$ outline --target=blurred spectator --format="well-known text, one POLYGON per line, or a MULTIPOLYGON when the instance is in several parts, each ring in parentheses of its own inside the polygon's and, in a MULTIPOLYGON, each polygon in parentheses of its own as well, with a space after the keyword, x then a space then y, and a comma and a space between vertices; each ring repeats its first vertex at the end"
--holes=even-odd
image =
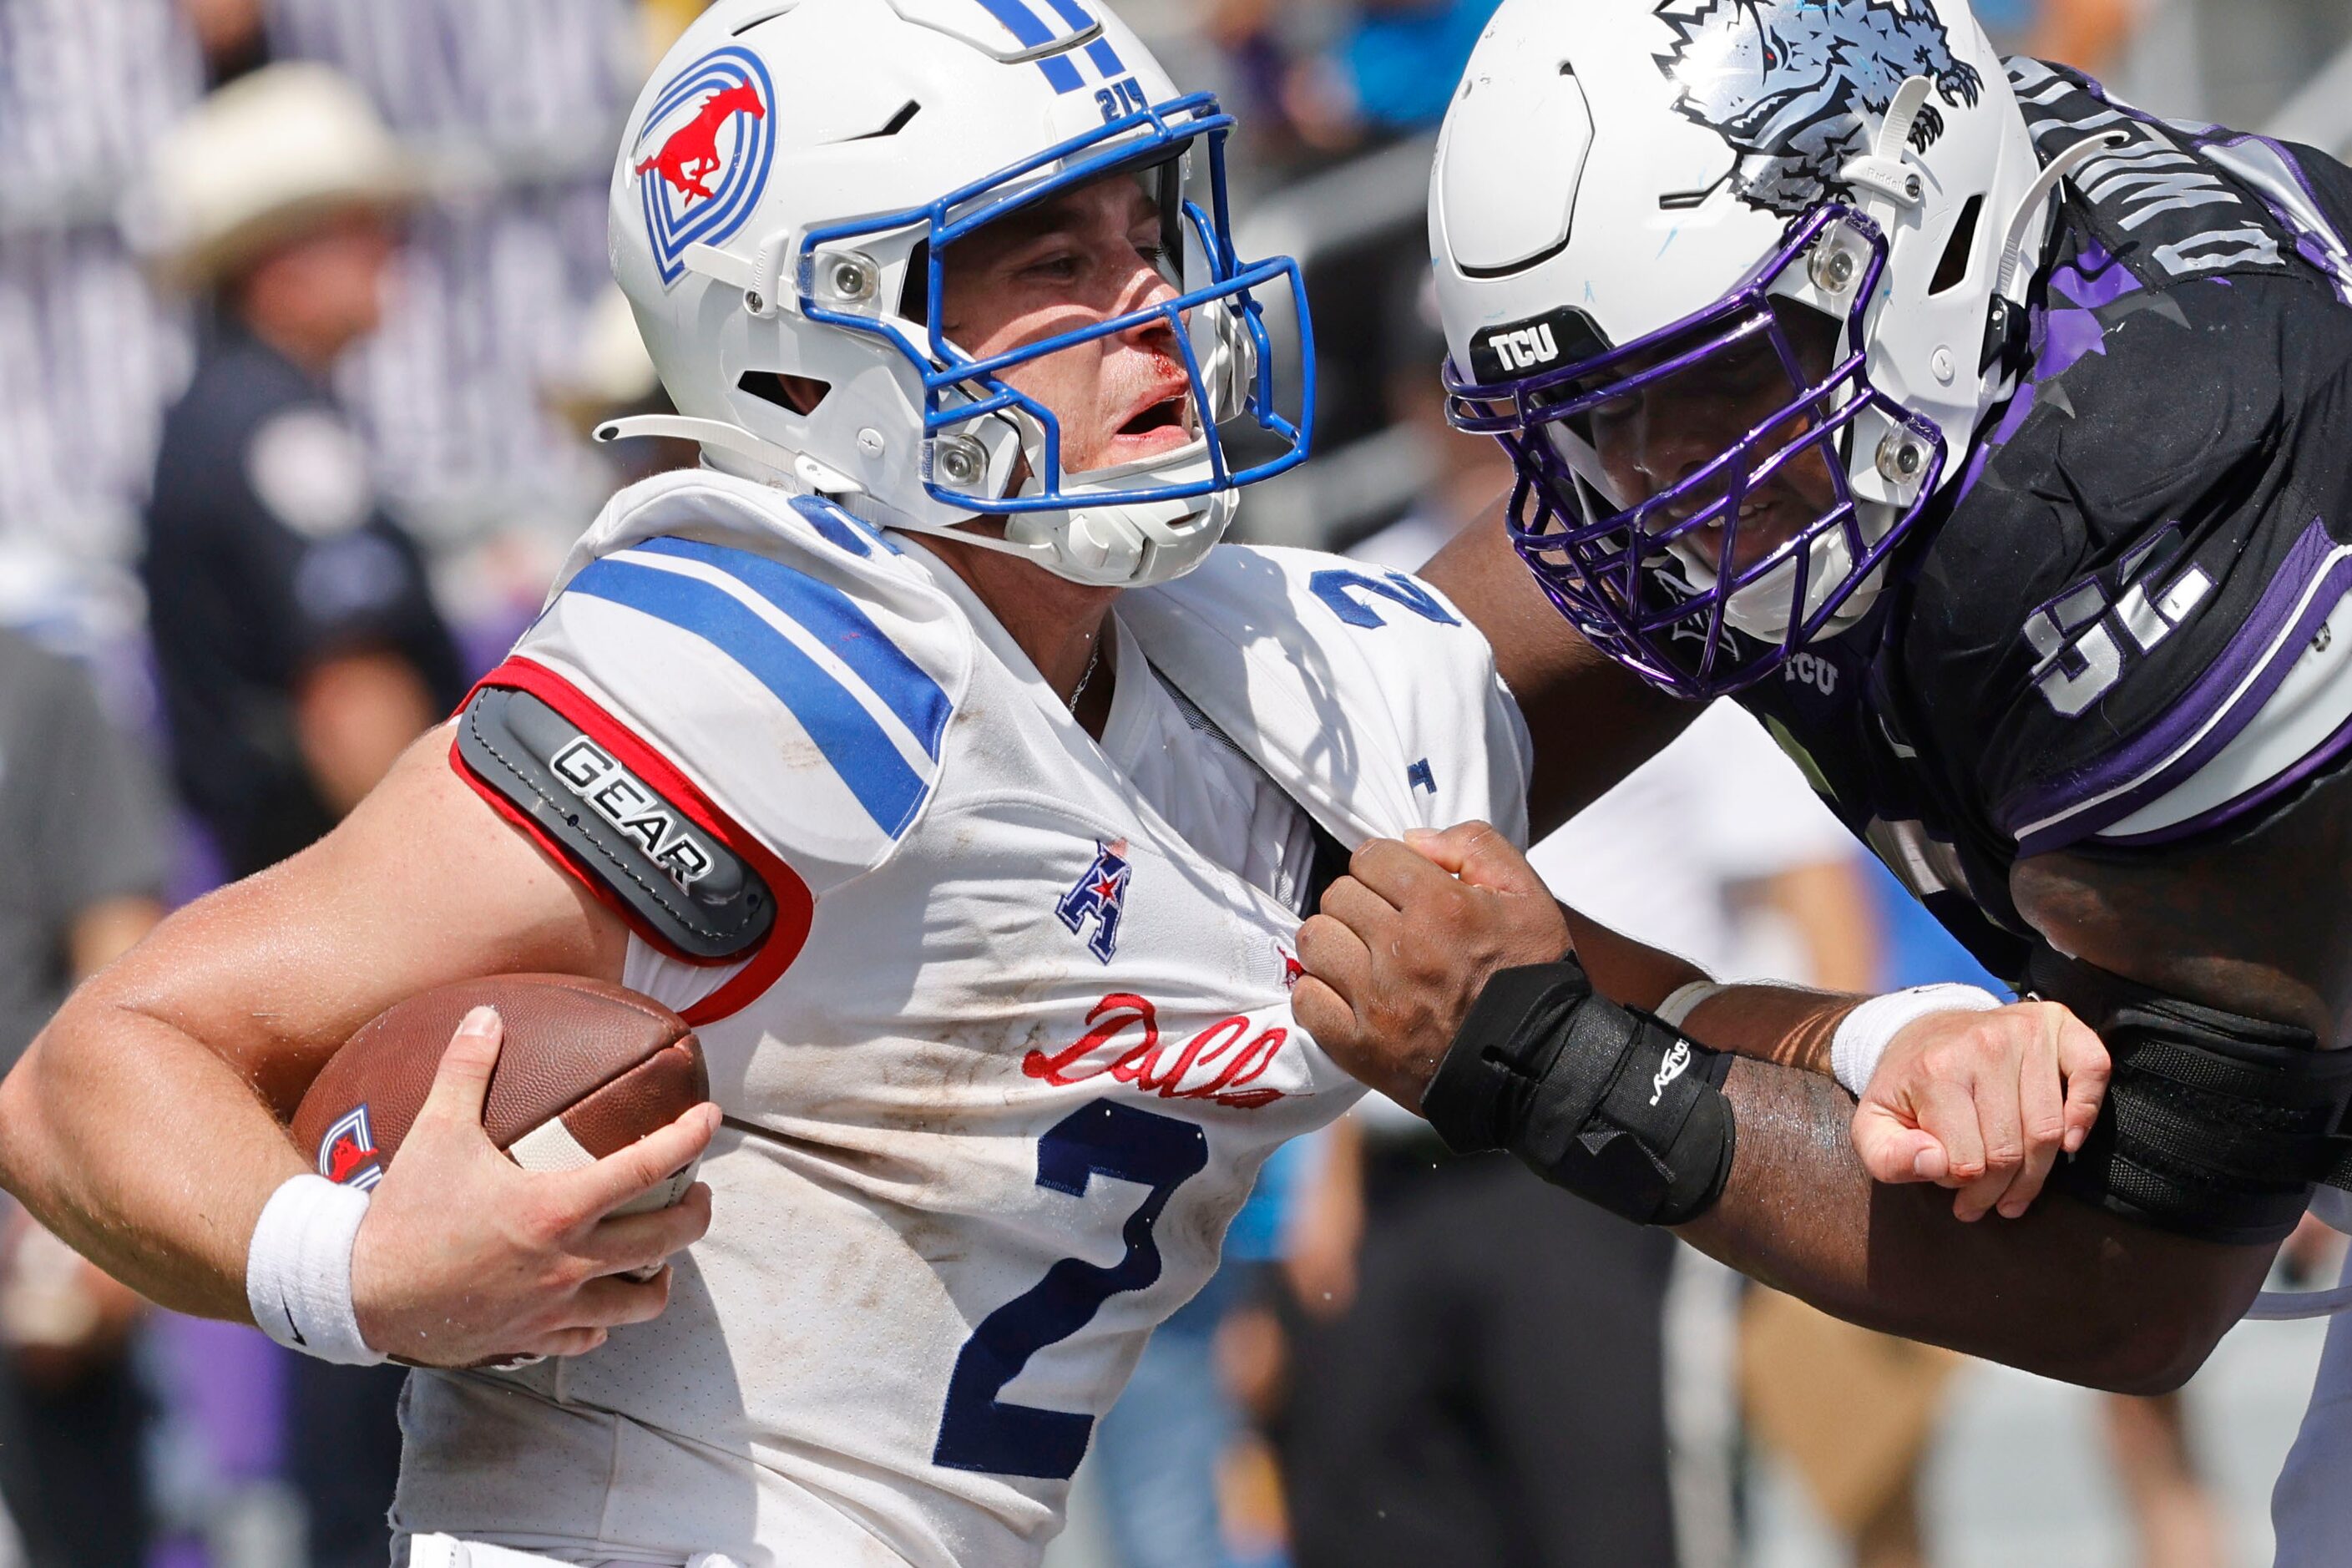
MULTIPOLYGON (((153 637, 183 794, 215 837, 232 874, 244 877, 306 847, 364 796, 406 744, 452 706, 463 689, 458 658, 429 595, 420 552, 377 503, 363 451, 328 385, 343 353, 375 329, 402 213, 417 184, 406 157, 350 83, 320 65, 273 65, 239 79, 207 100, 161 148, 157 175, 164 269, 183 286, 210 291, 217 314, 188 393, 166 417, 145 564, 153 637)), ((396 1367, 356 1370, 295 1357, 287 1447, 309 1511, 311 1563, 320 1568, 383 1563, 399 1447, 394 1405, 404 1374, 396 1367)))
POLYGON ((21 1541, 28 1568, 144 1568, 152 1522, 146 1485, 145 1436, 152 1403, 138 1377, 130 1346, 142 1305, 137 1297, 89 1263, 0 1196, 0 1500, 21 1541))
POLYGON ((178 0, 178 4, 205 58, 211 81, 216 86, 266 63, 267 53, 264 31, 264 0, 178 0))
POLYGON ((1342 1121, 1311 1206, 1323 1224, 1301 1235, 1291 1273, 1301 1313, 1280 1450, 1289 1503, 1292 1559, 1298 1568, 1532 1568, 1673 1563, 1675 1555, 1663 1400, 1662 1304, 1675 1244, 1665 1233, 1641 1230, 1535 1182, 1507 1157, 1452 1158, 1417 1120, 1390 1107, 1384 1119, 1362 1111, 1342 1121))
MULTIPOLYGON (((123 952, 159 920, 165 865, 163 803, 144 760, 110 724, 82 671, 12 634, 0 633, 0 855, 11 871, 0 883, 0 1073, 13 1065, 73 984, 123 952)), ((150 1526, 143 1448, 148 1404, 128 1353, 138 1300, 40 1229, 0 1196, 0 1500, 16 1527, 30 1568, 140 1568, 150 1526)))
POLYGON ((181 313, 153 298, 118 229, 117 207, 156 138, 203 89, 199 50, 172 0, 4 0, 0 5, 0 623, 37 629, 46 640, 86 653, 135 634, 139 604, 131 569, 161 412, 187 373, 187 343, 181 313))
POLYGON ((268 39, 275 58, 325 63, 348 75, 431 173, 431 200, 415 209, 382 330, 352 356, 344 381, 354 419, 376 456, 389 503, 439 560, 507 530, 535 529, 568 546, 605 499, 605 473, 547 405, 547 387, 568 372, 592 307, 610 285, 605 237, 610 170, 625 116, 655 58, 647 47, 677 20, 675 5, 650 14, 626 0, 270 0, 268 39))
POLYGON ((1922 1469, 1950 1379, 1964 1362, 1948 1351, 1871 1332, 1828 1316, 1788 1296, 1758 1287, 1748 1294, 1742 1313, 1740 1383, 1745 1411, 1758 1439, 1792 1467, 1828 1529, 1847 1544, 1857 1568, 1919 1568, 1927 1562, 1919 1503, 1922 1469))
POLYGON ((173 197, 170 272, 184 285, 212 289, 218 313, 189 391, 166 418, 144 565, 177 773, 185 797, 215 835, 234 876, 248 875, 308 845, 358 801, 405 745, 461 694, 458 661, 430 599, 417 550, 375 503, 362 450, 329 391, 327 377, 345 351, 373 331, 412 176, 403 156, 349 85, 321 67, 278 65, 243 78, 214 96, 164 146, 159 183, 173 197))
POLYGON ((2179 1392, 2154 1397, 2107 1396, 2102 1403, 2108 1446, 2125 1491, 2139 1544, 2137 1561, 2147 1568, 2221 1568, 2226 1560, 2220 1508, 2195 1459, 2189 1440, 2187 1401, 2179 1392))
POLYGON ((84 673, 15 634, 0 631, 0 860, 10 871, 0 882, 0 1076, 10 1069, 74 984, 130 948, 158 921, 166 867, 163 803, 146 760, 109 723, 84 673))

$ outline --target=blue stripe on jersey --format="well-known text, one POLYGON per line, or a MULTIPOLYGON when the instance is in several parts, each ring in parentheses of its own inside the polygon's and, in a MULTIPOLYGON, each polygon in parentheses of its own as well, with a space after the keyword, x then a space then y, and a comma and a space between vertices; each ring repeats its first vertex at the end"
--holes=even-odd
MULTIPOLYGON (((1049 42, 1055 36, 1022 0, 976 0, 985 9, 1011 32, 1018 43, 1026 49, 1049 42)), ((1053 55, 1037 62, 1057 94, 1079 89, 1084 85, 1076 68, 1066 56, 1053 55)))
POLYGON ((729 574, 808 630, 853 669, 919 740, 928 754, 936 762, 951 706, 943 689, 845 595, 831 585, 784 564, 750 552, 663 536, 633 546, 647 552, 698 562, 729 574))
POLYGON ((835 547, 861 559, 871 559, 874 553, 872 544, 856 531, 829 510, 822 502, 805 508, 800 502, 810 498, 795 498, 793 507, 824 540, 835 547))
MULTIPOLYGON (((1087 55, 1107 80, 1127 74, 1127 68, 1108 37, 1103 37, 1088 46, 1087 55)), ((1073 29, 1083 30, 1096 26, 1096 19, 1072 0, 1047 0, 1052 6, 1073 29)))
POLYGON ((876 546, 895 556, 904 552, 878 528, 835 503, 812 495, 793 498, 791 507, 830 542, 862 557, 870 557, 873 552, 867 545, 876 546))
POLYGON ((895 840, 907 831, 928 793, 929 784, 911 770, 877 723, 841 684, 747 606, 716 585, 662 569, 606 559, 593 563, 572 580, 565 591, 626 606, 681 628, 712 644, 782 700, 871 818, 895 840))

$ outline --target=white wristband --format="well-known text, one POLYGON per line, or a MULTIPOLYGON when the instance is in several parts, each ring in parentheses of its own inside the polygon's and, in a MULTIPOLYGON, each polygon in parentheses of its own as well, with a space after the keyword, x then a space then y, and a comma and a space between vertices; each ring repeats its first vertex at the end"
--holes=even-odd
POLYGON ((1700 980, 1685 984, 1668 994, 1654 1010, 1652 1016, 1670 1028, 1681 1031, 1685 1021, 1694 1011, 1710 998, 1731 987, 1710 980, 1700 980))
POLYGON ((336 1184, 317 1174, 302 1174, 282 1183, 266 1205, 248 1248, 247 1285, 248 1303, 257 1325, 278 1343, 314 1358, 341 1364, 371 1365, 384 1362, 385 1355, 366 1344, 357 1322, 352 1295, 352 1265, 354 1239, 370 1204, 367 1191, 336 1184))
POLYGON ((1958 984, 1942 984, 1917 987, 1876 997, 1859 1005, 1838 1024, 1832 1041, 1832 1068, 1837 1082, 1858 1097, 1865 1090, 1893 1037, 1910 1024, 1931 1014, 1942 1012, 1981 1012, 1998 1009, 2006 1004, 1979 987, 1958 984))

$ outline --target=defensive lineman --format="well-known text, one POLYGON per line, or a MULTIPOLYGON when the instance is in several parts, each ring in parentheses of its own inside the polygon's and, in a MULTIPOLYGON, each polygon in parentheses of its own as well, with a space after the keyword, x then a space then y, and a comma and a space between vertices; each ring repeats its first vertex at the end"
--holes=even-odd
MULTIPOLYGON (((1432 568, 1490 635, 1538 738, 1538 819, 1594 792, 1684 721, 1672 697, 1732 693, 1768 721, 1849 824, 1996 973, 2069 1005, 2103 1032, 2116 1071, 2100 1130, 2054 1180, 2065 1195, 2014 1225, 1962 1228, 1935 1205, 1868 1180, 1954 1179, 1968 1213, 2023 1208, 2011 1180, 2057 1132, 2032 1089, 1947 1106, 1972 1069, 1932 1047, 1835 1063, 1861 1110, 1818 1078, 1743 1063, 1723 1091, 1739 1154, 1723 1199, 1687 1233, 1720 1256, 1852 1318, 2080 1381, 2142 1390, 2177 1385, 2244 1307, 2319 1182, 2347 1183, 2347 902, 2352 663, 2345 609, 2352 440, 2343 388, 2352 360, 2352 172, 2313 150, 2142 114, 2063 68, 1995 58, 1959 0, 1597 0, 1573 6, 1510 0, 1482 45, 1449 118, 1432 187, 1431 228, 1452 348, 1456 424, 1501 436, 1520 467, 1511 540, 1580 638, 1563 637, 1499 530, 1432 568), (1601 722, 1623 743, 1614 757, 1588 745, 1601 722), (1927 1172, 1920 1127, 1945 1133, 1927 1172)), ((1449 1136, 1508 1143, 1594 1134, 1573 1085, 1639 1043, 1634 1021, 1571 1003, 1568 965, 1478 988, 1497 964, 1556 959, 1557 932, 1516 904, 1418 874, 1386 878, 1375 909, 1344 881, 1303 940, 1299 1015, 1341 1058, 1423 1102, 1449 1136), (1543 1080, 1504 1100, 1489 1080, 1498 1058, 1543 1080)), ((2282 1562, 2340 1561, 2352 1339, 2338 1322, 2322 1391, 2277 1497, 2282 1562)), ((1520 888, 1517 858, 1489 844, 1473 877, 1520 888)), ((1704 1032, 1721 1003, 1683 997, 1704 1032)))

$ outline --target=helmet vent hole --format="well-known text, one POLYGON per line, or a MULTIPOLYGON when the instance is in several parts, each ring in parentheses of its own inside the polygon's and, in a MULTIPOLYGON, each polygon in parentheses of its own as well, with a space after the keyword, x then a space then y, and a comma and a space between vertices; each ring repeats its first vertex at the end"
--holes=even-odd
POLYGON ((1940 296, 1958 287, 1966 280, 1984 205, 1983 195, 1970 196, 1965 205, 1937 270, 1929 291, 1930 297, 1940 296))
POLYGON ((818 379, 771 371, 747 371, 739 380, 737 389, 803 417, 814 413, 833 389, 830 384, 818 379))
POLYGON ((772 6, 758 14, 731 29, 730 36, 740 37, 760 26, 787 14, 795 8, 799 0, 791 0, 791 2, 772 6))
POLYGON ((1729 180, 1731 174, 1727 173, 1707 187, 1690 191, 1662 193, 1657 201, 1662 211, 1678 211, 1692 210, 1701 206, 1729 180))
POLYGON ((848 140, 854 141, 876 140, 896 136, 922 111, 920 102, 909 100, 897 111, 888 122, 877 130, 848 140))

